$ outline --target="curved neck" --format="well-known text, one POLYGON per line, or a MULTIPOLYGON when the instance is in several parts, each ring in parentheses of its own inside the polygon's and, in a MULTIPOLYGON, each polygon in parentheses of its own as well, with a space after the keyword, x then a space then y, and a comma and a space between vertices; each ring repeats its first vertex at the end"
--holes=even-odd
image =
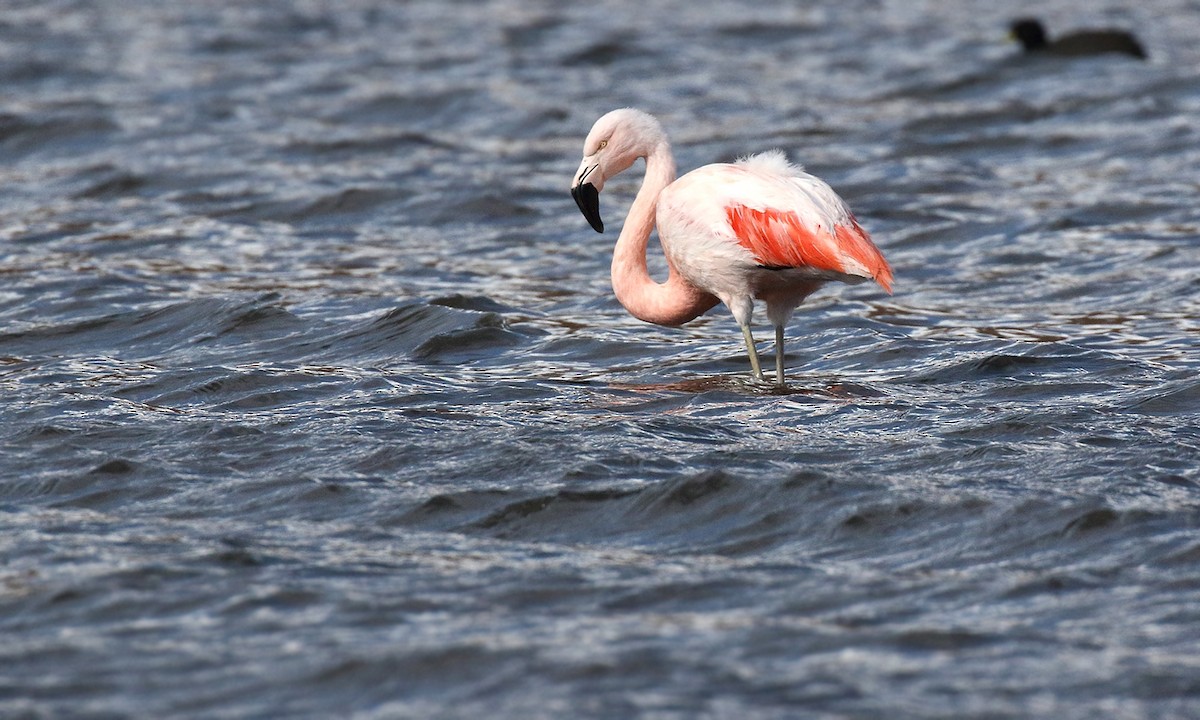
POLYGON ((679 325, 697 317, 717 304, 718 299, 688 283, 668 261, 669 273, 666 283, 658 283, 649 274, 646 258, 648 241, 655 224, 655 216, 659 194, 675 180, 675 165, 668 142, 661 140, 646 156, 646 170, 642 185, 630 208, 614 250, 611 272, 612 285, 618 301, 635 317, 651 323, 672 326, 679 325))

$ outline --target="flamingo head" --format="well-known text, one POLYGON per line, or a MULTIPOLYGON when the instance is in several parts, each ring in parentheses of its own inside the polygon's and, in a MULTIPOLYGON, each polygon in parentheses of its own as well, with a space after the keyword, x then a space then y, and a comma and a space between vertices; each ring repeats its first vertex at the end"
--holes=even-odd
POLYGON ((595 122, 585 141, 582 161, 572 183, 571 193, 580 210, 594 230, 602 233, 604 228, 599 209, 599 193, 603 188, 605 181, 629 168, 638 157, 646 157, 653 148, 666 141, 664 132, 656 119, 647 113, 629 107, 609 112, 595 122))

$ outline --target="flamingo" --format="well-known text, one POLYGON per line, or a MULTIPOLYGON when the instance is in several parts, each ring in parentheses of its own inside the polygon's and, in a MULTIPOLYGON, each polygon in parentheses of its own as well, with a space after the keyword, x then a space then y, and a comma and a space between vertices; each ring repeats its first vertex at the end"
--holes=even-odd
POLYGON ((741 328, 754 378, 765 380, 751 329, 754 300, 762 300, 775 331, 776 384, 784 387, 784 327, 803 300, 829 280, 857 284, 872 278, 890 294, 893 275, 890 266, 841 198, 823 181, 791 163, 776 149, 734 162, 705 165, 676 179, 676 167, 667 137, 656 117, 634 108, 621 108, 600 116, 585 139, 582 161, 571 185, 572 196, 593 230, 604 232, 599 210, 599 194, 607 180, 630 168, 637 158, 645 158, 645 175, 616 242, 611 267, 611 281, 618 301, 636 318, 659 325, 680 326, 723 302, 741 328), (649 238, 656 224, 668 266, 667 280, 659 284, 648 273, 646 254, 649 238))

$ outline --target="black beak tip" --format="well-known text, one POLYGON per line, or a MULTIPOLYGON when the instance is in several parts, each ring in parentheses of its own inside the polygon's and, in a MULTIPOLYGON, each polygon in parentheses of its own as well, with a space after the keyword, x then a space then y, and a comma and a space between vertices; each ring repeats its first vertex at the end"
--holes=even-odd
POLYGON ((593 229, 600 233, 604 233, 604 227, 599 210, 599 196, 598 191, 592 183, 585 183, 572 188, 572 196, 580 210, 593 229))

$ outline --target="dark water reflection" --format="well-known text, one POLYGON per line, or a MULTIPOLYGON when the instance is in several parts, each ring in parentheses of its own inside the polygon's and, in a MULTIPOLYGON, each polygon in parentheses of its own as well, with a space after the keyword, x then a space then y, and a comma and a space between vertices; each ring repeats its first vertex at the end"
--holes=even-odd
MULTIPOLYGON (((1197 377, 1200 156, 1200 9, 1185 0, 1129 6, 849 3, 731 5, 519 2, 95 3, 13 3, 0 14, 0 270, 0 387, 5 395, 0 453, 0 716, 471 717, 1190 717, 1200 713, 1196 599, 1200 590, 1200 382, 1197 377), (671 133, 682 169, 779 146, 844 194, 896 268, 896 294, 834 286, 811 298, 790 328, 788 389, 751 383, 737 326, 719 309, 680 330, 633 321, 607 287, 610 242, 589 231, 565 192, 586 131, 600 113, 626 104, 656 112, 671 133), (1036 9, 1060 28, 1111 23, 1136 29, 1151 52, 1147 64, 1109 57, 1066 64, 1021 58, 1000 40, 1012 16, 1036 9)), ((639 182, 622 176, 605 192, 615 222, 639 182)))

